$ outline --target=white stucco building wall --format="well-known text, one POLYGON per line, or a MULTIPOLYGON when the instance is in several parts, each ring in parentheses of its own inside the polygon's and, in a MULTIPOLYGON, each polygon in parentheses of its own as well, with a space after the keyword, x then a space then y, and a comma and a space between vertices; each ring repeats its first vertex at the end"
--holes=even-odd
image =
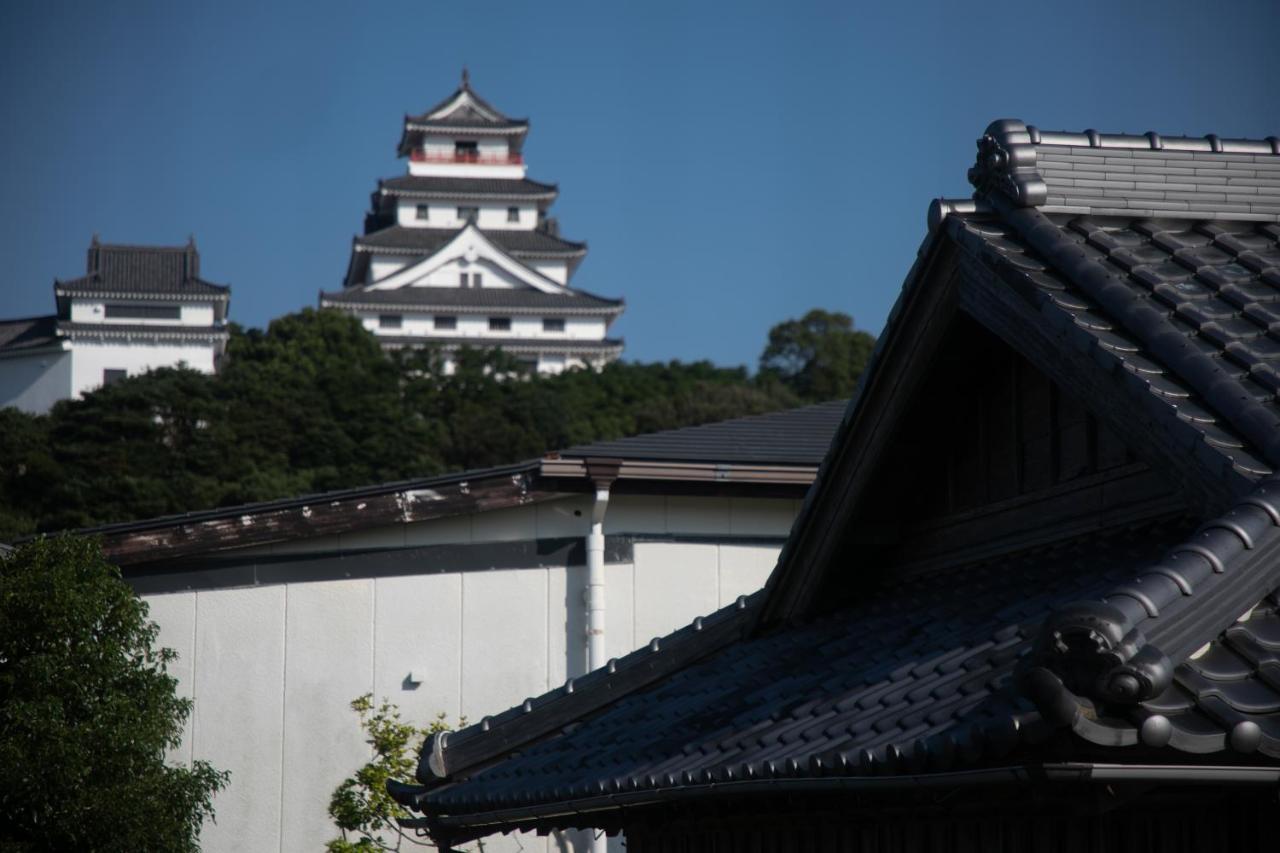
POLYGON ((72 396, 72 354, 65 350, 55 350, 25 355, 0 358, 0 408, 11 406, 30 413, 45 413, 58 401, 72 396))
POLYGON ((71 354, 71 396, 80 396, 103 386, 105 370, 125 370, 130 377, 161 367, 175 367, 183 365, 205 373, 215 373, 215 346, 205 343, 179 343, 167 344, 150 342, 144 345, 133 344, 126 340, 113 341, 108 339, 103 341, 77 340, 71 354))
MULTIPOLYGON (((586 569, 578 563, 504 566, 500 559, 488 568, 452 568, 447 561, 369 577, 291 577, 283 567, 278 581, 245 586, 212 584, 213 573, 235 571, 232 566, 170 580, 171 591, 142 591, 160 628, 159 642, 179 652, 174 669, 182 694, 195 698, 195 712, 175 760, 205 759, 232 773, 230 787, 216 797, 217 822, 206 826, 201 840, 205 851, 314 851, 335 834, 325 812, 332 789, 369 757, 349 703, 367 691, 398 704, 407 719, 422 726, 443 711, 451 722, 499 712, 586 671, 584 595, 586 569)), ((795 499, 615 496, 606 518, 606 532, 628 557, 606 564, 607 653, 618 657, 762 586, 800 505, 795 499)), ((575 497, 523 507, 375 529, 235 552, 232 561, 282 560, 286 555, 421 546, 487 546, 585 536, 590 499, 575 497)), ((487 851, 560 849, 574 840, 525 836, 485 840, 487 851)))

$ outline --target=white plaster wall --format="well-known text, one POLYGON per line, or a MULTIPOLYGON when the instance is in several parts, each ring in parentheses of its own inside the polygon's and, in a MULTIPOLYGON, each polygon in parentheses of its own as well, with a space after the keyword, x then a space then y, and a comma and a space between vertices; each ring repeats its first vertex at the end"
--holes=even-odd
POLYGON ((565 332, 560 334, 564 337, 571 339, 588 340, 601 340, 606 336, 607 330, 606 320, 602 318, 582 317, 567 317, 565 324, 565 332))
POLYGON ((562 285, 567 285, 569 281, 568 265, 566 261, 530 259, 526 264, 543 275, 562 285))
POLYGON ((88 300, 74 299, 70 307, 70 318, 72 322, 86 323, 91 322, 102 322, 104 318, 104 303, 100 300, 88 300))
POLYGON ((180 321, 181 325, 198 326, 208 326, 213 325, 215 318, 215 311, 213 303, 189 303, 181 305, 181 317, 180 321))
POLYGON ((369 282, 378 281, 404 268, 415 259, 411 256, 376 254, 371 254, 368 277, 369 282))
POLYGON ((159 367, 175 367, 182 363, 191 368, 206 373, 215 373, 215 349, 213 345, 191 343, 158 345, 124 342, 100 342, 76 341, 72 343, 71 382, 73 393, 78 396, 100 387, 103 381, 103 372, 107 369, 126 369, 129 375, 138 375, 159 367))
POLYGON ((448 200, 399 199, 397 203, 397 224, 412 228, 456 228, 466 224, 466 220, 458 216, 458 207, 479 207, 478 225, 483 229, 502 230, 533 230, 537 224, 537 205, 529 202, 476 202, 448 200), (508 210, 511 206, 518 209, 518 219, 513 222, 508 220, 508 210), (427 215, 425 219, 418 217, 417 209, 419 204, 427 204, 427 215))
MULTIPOLYGON (((179 305, 179 318, 175 320, 160 318, 106 318, 105 313, 105 300, 96 300, 73 299, 70 308, 70 318, 72 322, 141 325, 166 325, 211 326, 215 320, 215 311, 213 303, 186 303, 179 305)), ((112 300, 113 304, 123 303, 127 300, 112 300)), ((148 302, 139 304, 157 304, 148 302)))
MULTIPOLYGON (((283 775, 308 772, 308 767, 284 767, 283 717, 286 691, 285 668, 285 586, 189 593, 195 596, 192 696, 196 699, 192 727, 193 754, 232 774, 229 786, 215 798, 217 820, 202 830, 202 847, 208 851, 300 849, 284 846, 281 830, 283 775)), ((162 623, 162 630, 182 630, 162 623)))
POLYGON ((53 351, 38 354, 0 359, 0 408, 12 406, 24 411, 36 414, 46 413, 57 401, 72 397, 72 354, 66 351, 53 351))
MULTIPOLYGON (((205 851, 313 851, 332 835, 326 812, 330 793, 369 755, 348 702, 367 691, 398 704, 405 719, 424 726, 441 711, 453 723, 463 714, 473 723, 582 674, 585 669, 584 567, 498 568, 492 570, 285 584, 147 596, 152 616, 161 626, 160 641, 180 655, 171 670, 196 707, 183 744, 169 756, 174 762, 202 758, 232 772, 231 786, 216 798, 217 822, 203 831, 205 851)), ((632 563, 606 565, 606 648, 616 658, 762 586, 776 558, 779 546, 731 537, 736 524, 781 531, 789 525, 798 501, 620 495, 612 500, 605 526, 610 533, 692 535, 699 541, 637 541, 632 563)), ((591 500, 581 496, 528 506, 247 549, 241 555, 433 544, 510 541, 585 535, 591 500)), ((484 841, 487 851, 562 849, 557 839, 501 836, 484 841)))
MULTIPOLYGON (((475 177, 506 179, 523 179, 526 174, 526 166, 521 164, 467 163, 439 162, 417 162, 409 161, 408 170, 410 175, 437 176, 475 177)), ((448 152, 452 154, 452 144, 448 152)))

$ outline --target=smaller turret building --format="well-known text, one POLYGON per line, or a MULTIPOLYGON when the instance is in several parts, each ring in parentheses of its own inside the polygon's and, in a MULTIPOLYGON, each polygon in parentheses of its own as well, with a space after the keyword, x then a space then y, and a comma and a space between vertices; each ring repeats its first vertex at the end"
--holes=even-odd
POLYGON ((0 321, 0 408, 11 406, 38 414, 60 400, 78 397, 103 385, 156 368, 183 365, 209 374, 217 371, 229 336, 225 327, 231 289, 201 279, 199 254, 193 239, 183 246, 171 247, 102 244, 95 235, 88 250, 86 274, 78 278, 54 281, 57 314, 0 321))
POLYGON ((472 91, 466 71, 456 92, 419 116, 406 116, 398 153, 409 160, 406 175, 380 181, 365 221, 365 235, 356 237, 342 291, 320 293, 320 307, 338 308, 358 316, 387 348, 434 345, 444 352, 448 369, 451 354, 464 346, 504 349, 540 372, 553 373, 572 367, 603 365, 621 355, 623 341, 607 337, 610 325, 625 310, 623 300, 601 297, 569 286, 588 249, 585 243, 565 240, 548 210, 558 195, 557 186, 528 179, 523 152, 529 121, 507 117, 472 91))

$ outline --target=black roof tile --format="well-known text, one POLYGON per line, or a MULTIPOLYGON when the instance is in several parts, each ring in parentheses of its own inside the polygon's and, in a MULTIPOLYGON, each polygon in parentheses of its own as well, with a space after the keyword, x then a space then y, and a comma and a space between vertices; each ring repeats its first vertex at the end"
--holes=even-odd
MULTIPOLYGON (((404 254, 429 255, 452 239, 461 229, 418 228, 396 225, 356 238, 356 251, 372 251, 404 254)), ((576 257, 586 254, 586 243, 569 241, 540 230, 483 229, 482 233, 512 255, 518 257, 576 257)))
POLYGON ((193 326, 174 324, 114 323, 82 323, 59 320, 58 331, 71 338, 82 337, 120 337, 124 336, 137 337, 224 339, 229 338, 229 331, 223 326, 193 326))
POLYGON ((208 282, 199 277, 199 254, 193 242, 177 247, 168 247, 101 244, 95 238, 89 249, 86 275, 75 279, 55 282, 55 291, 59 296, 86 294, 151 295, 168 295, 195 296, 224 300, 228 298, 229 287, 208 282))
POLYGON ((784 411, 735 419, 702 425, 574 446, 559 452, 563 458, 612 457, 629 459, 671 461, 819 465, 826 454, 847 407, 847 401, 839 400, 784 411))
POLYGON ((385 194, 412 197, 452 199, 456 198, 499 199, 554 199, 558 193, 558 186, 525 179, 507 179, 424 176, 407 175, 379 181, 379 191, 385 194))
POLYGON ((5 320, 0 320, 0 353, 16 353, 34 350, 49 346, 58 342, 57 315, 5 320))
MULTIPOLYGON (((1187 534, 1185 523, 1163 522, 941 573, 892 581, 855 606, 805 625, 732 644, 716 654, 605 708, 573 729, 520 749, 517 755, 490 768, 426 791, 427 812, 449 814, 520 805, 561 800, 566 789, 603 785, 642 788, 665 784, 666 772, 697 781, 766 776, 850 775, 948 769, 1000 759, 1026 738, 1032 741, 1049 733, 1031 703, 1017 692, 1014 676, 1019 661, 1030 652, 1038 622, 1056 606, 1125 578, 1135 564, 1156 559, 1161 551, 1187 534)), ((480 725, 451 734, 444 753, 485 735, 480 725)), ((521 725, 521 714, 508 712, 488 720, 489 731, 521 725)), ((644 648, 618 663, 620 669, 663 654, 663 642, 656 653, 644 648)), ((531 702, 537 709, 565 694, 563 688, 531 702)), ((586 692, 592 685, 582 682, 574 693, 586 692)))
MULTIPOLYGON (((674 665, 652 684, 603 696, 609 677, 590 673, 570 695, 563 688, 529 703, 524 715, 504 715, 428 744, 444 750, 446 779, 419 768, 425 788, 395 793, 460 827, 476 812, 513 807, 523 819, 560 810, 579 791, 691 786, 730 778, 935 772, 966 764, 1037 759, 1036 741, 1067 729, 1077 737, 1054 741, 1053 752, 1124 762, 1112 747, 1140 746, 1143 759, 1178 765, 1188 753, 1228 752, 1225 762, 1256 752, 1280 759, 1280 486, 1269 477, 1280 467, 1280 423, 1273 305, 1280 301, 1280 208, 1232 198, 1221 182, 1280 170, 1280 142, 1041 133, 1008 120, 989 127, 970 178, 978 189, 974 202, 934 204, 927 256, 944 243, 961 280, 994 284, 1030 303, 1024 322, 1039 323, 1075 368, 1113 376, 1122 398, 1187 449, 1185 466, 1213 504, 1228 493, 1235 505, 1197 529, 1192 518, 1166 518, 929 574, 862 576, 856 603, 829 617, 795 604, 772 605, 793 578, 814 588, 811 576, 789 572, 805 536, 830 537, 809 527, 849 515, 808 502, 769 585, 753 609, 789 616, 759 623, 741 639, 706 644, 704 661, 674 665), (533 723, 559 701, 564 724, 550 735, 533 723), (1192 188, 1139 189, 1134 174, 1192 188)), ((929 272, 923 249, 868 370, 874 380, 887 337, 916 333, 905 327, 922 290, 951 277, 929 272)), ((823 481, 850 474, 835 453, 811 494, 854 507, 850 496, 823 481)), ((620 673, 646 656, 655 669, 676 633, 618 663, 620 673)), ((858 556, 845 549, 814 568, 848 575, 858 556)), ((861 405, 857 398, 836 443, 849 441, 861 405)))

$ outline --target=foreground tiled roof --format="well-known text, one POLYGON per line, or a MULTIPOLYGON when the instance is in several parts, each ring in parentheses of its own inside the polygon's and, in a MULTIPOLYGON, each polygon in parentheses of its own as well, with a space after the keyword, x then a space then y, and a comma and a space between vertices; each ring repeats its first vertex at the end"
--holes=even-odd
MULTIPOLYGON (((519 755, 457 785, 441 787, 427 794, 428 808, 435 814, 498 809, 631 791, 768 778, 943 771, 1009 757, 1025 737, 1042 741, 1049 733, 1032 704, 1015 690, 1014 675, 1019 661, 1031 650, 1041 620, 1056 607, 1120 581, 1133 565, 1149 561, 1187 532, 1176 523, 1130 529, 1110 537, 886 585, 856 606, 801 627, 737 643, 606 709, 580 726, 519 751, 519 755)), ((466 749, 468 740, 500 733, 558 702, 599 689, 611 673, 598 671, 525 706, 450 735, 444 751, 446 768, 451 751, 466 749)), ((616 673, 643 665, 686 637, 672 636, 616 662, 616 673)))
MULTIPOLYGON (((521 707, 427 744, 418 774, 425 787, 394 789, 398 799, 426 811, 429 826, 474 833, 564 815, 645 802, 643 792, 714 793, 715 786, 759 780, 942 773, 956 767, 1040 763, 1065 756, 1093 762, 1251 765, 1280 756, 1280 483, 1270 478, 1280 469, 1280 226, 1280 147, 1277 142, 1042 133, 1017 122, 996 122, 980 142, 973 201, 935 203, 928 235, 863 382, 769 584, 733 634, 718 615, 521 707), (896 388, 892 373, 933 313, 946 287, 966 315, 1069 391, 1082 393, 1088 411, 1166 470, 1198 510, 1137 524, 1112 520, 1110 529, 1058 534, 1058 542, 930 572, 897 573, 831 527, 864 523, 860 508, 876 502, 855 447, 880 410, 867 411, 867 388, 896 388), (814 597, 835 586, 850 591, 840 612, 814 597)), ((943 471, 914 489, 947 488, 943 471)))
POLYGON ((199 277, 199 255, 193 243, 177 247, 168 247, 101 244, 95 240, 89 249, 87 274, 79 278, 55 282, 55 290, 58 296, 99 294, 114 295, 158 295, 195 296, 222 301, 228 299, 229 287, 205 281, 199 277))
POLYGON ((671 461, 717 461, 740 463, 819 465, 826 454, 847 407, 847 401, 839 400, 799 408, 696 426, 574 446, 560 452, 561 457, 603 457, 671 461))
POLYGON ((401 196, 408 198, 473 199, 529 199, 550 200, 556 197, 558 189, 555 185, 542 183, 528 179, 505 179, 406 175, 379 181, 379 191, 385 194, 401 196))
POLYGON ((58 341, 56 315, 0 321, 0 353, 15 354, 36 350, 52 345, 58 341))
MULTIPOLYGON (((399 254, 428 255, 451 240, 461 229, 418 228, 394 225, 356 239, 356 250, 399 254)), ((482 233, 515 257, 577 257, 586 253, 586 244, 566 240, 541 230, 482 229, 482 233)))
POLYGON ((321 292, 320 297, 321 305, 366 306, 379 309, 395 308, 410 311, 488 311, 499 309, 516 313, 619 314, 625 302, 580 291, 564 293, 548 293, 531 289, 418 287, 409 286, 395 289, 374 289, 363 287, 351 287, 335 292, 321 292))
MULTIPOLYGON (((1280 205, 1280 182, 1252 175, 1280 173, 1280 156, 1096 149, 1118 155, 1107 160, 1137 162, 1140 156, 1162 155, 1175 175, 1146 174, 1146 183, 1193 179, 1185 170, 1212 176, 1203 180, 1249 181, 1255 199, 1272 200, 1275 205, 1259 203, 1245 210, 1208 191, 1197 191, 1195 199, 1161 201, 1159 219, 1121 211, 1114 196, 1091 197, 1108 215, 1083 207, 1080 213, 1016 206, 1000 193, 990 195, 1002 216, 950 217, 948 232, 962 247, 1016 289, 1049 324, 1058 324, 1106 365, 1123 370, 1152 414, 1184 434, 1194 451, 1217 453, 1245 478, 1268 474, 1280 460, 1280 343, 1272 336, 1280 326, 1280 205), (1216 177, 1218 172, 1249 177, 1216 177), (1227 210, 1205 209, 1211 202, 1227 210)), ((1058 147, 1076 153, 1077 146, 1020 146, 1034 149, 1037 163, 1052 162, 1058 147)), ((1064 178, 1055 178, 1042 197, 1052 198, 1064 178)), ((974 176, 980 186, 996 183, 995 177, 974 176)))

